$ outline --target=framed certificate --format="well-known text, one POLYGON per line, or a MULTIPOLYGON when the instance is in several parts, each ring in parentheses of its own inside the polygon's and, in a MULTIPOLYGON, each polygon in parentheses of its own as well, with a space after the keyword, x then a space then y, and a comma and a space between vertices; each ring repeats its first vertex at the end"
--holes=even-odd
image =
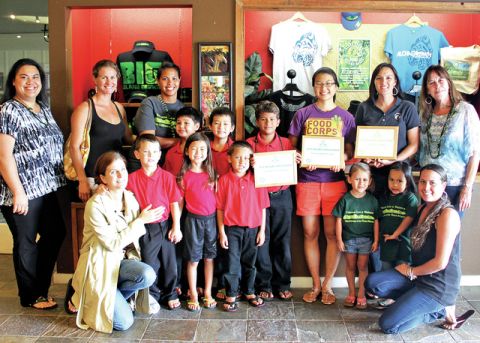
POLYGON ((356 140, 354 157, 359 158, 380 159, 395 160, 397 156, 398 134, 398 127, 394 126, 357 126, 356 140))
POLYGON ((313 166, 321 168, 329 168, 335 166, 344 166, 344 137, 310 136, 303 135, 302 138, 302 158, 301 167, 313 166))
POLYGON ((256 188, 273 186, 290 185, 297 184, 297 175, 296 154, 296 150, 289 150, 286 151, 258 153, 254 153, 255 165, 254 169, 255 185, 256 188))

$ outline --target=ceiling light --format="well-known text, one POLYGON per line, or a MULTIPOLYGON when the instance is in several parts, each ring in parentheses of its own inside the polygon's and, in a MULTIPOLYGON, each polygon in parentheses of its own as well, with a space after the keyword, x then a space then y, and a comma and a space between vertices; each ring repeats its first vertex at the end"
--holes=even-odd
POLYGON ((38 23, 40 23, 40 20, 38 16, 35 17, 35 22, 38 23))
POLYGON ((17 38, 19 39, 23 37, 20 35, 16 35, 16 39, 17 38))
POLYGON ((16 18, 14 14, 11 14, 10 17, 12 20, 16 20, 14 19, 16 18))

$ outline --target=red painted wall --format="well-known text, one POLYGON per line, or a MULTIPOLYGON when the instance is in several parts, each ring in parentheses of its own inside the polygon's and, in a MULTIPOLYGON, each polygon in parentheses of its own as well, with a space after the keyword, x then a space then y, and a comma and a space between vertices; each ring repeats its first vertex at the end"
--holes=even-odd
MULTIPOLYGON (((290 18, 296 12, 284 11, 245 11, 245 57, 249 56, 256 51, 260 54, 263 64, 263 71, 272 76, 273 57, 268 49, 271 27, 275 24, 290 18)), ((474 44, 480 44, 480 14, 426 14, 422 13, 417 15, 424 21, 428 22, 430 26, 442 31, 451 45, 456 46, 468 46, 474 44)), ((400 24, 408 20, 413 13, 362 13, 362 23, 367 24, 400 24)), ((306 18, 318 23, 336 23, 340 24, 341 18, 339 12, 302 12, 306 18)), ((273 84, 265 78, 262 78, 261 88, 271 88, 273 84)))
POLYGON ((71 9, 72 37, 72 70, 74 107, 86 98, 88 90, 94 87, 92 79, 92 67, 100 59, 110 59, 115 61, 119 53, 131 50, 136 40, 148 40, 153 42, 157 50, 167 51, 176 64, 180 66, 182 77, 181 87, 192 87, 192 8, 143 8, 127 9, 71 9))

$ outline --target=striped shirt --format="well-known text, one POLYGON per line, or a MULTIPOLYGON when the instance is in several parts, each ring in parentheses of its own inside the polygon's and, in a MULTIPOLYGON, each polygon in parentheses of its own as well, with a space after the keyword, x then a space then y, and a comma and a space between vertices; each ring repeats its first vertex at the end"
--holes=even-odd
MULTIPOLYGON (((5 102, 0 108, 0 134, 5 134, 14 138, 13 156, 15 161, 20 181, 29 200, 37 198, 49 193, 66 184, 63 168, 63 136, 48 107, 41 105, 41 110, 37 115, 31 112, 21 104, 12 99, 5 102)), ((13 196, 4 179, 0 176, 0 205, 13 206, 13 196)))

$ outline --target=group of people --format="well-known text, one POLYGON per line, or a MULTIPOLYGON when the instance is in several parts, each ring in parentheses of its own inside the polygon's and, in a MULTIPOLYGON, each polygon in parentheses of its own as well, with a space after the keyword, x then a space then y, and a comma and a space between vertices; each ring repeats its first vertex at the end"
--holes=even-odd
POLYGON ((157 80, 161 94, 144 99, 133 121, 139 136, 132 135, 122 105, 112 99, 120 75, 117 66, 109 60, 99 61, 92 70, 96 93, 76 109, 71 118, 71 157, 79 181, 67 184, 63 171, 63 136, 45 102, 45 73, 39 64, 29 58, 17 61, 9 72, 0 112, 0 207, 14 238, 13 257, 21 305, 50 310, 58 304, 47 294, 56 258, 65 235, 60 193, 73 189, 76 197, 86 202, 82 244, 79 261, 65 297, 65 311, 77 314, 77 326, 105 332, 128 329, 133 323, 133 310, 155 314, 163 303, 172 311, 180 306, 179 295, 185 291, 189 311, 214 308, 221 298, 225 312, 236 312, 241 295, 255 308, 276 297, 287 300, 293 296, 290 286, 292 260, 290 246, 293 208, 302 220, 305 259, 312 279, 312 289, 303 295, 304 302, 336 303, 331 283, 343 251, 346 261, 346 275, 349 291, 343 305, 365 310, 368 297, 380 297, 379 306, 386 308, 379 321, 381 329, 387 333, 404 332, 423 322, 445 318, 444 327, 452 329, 461 325, 471 313, 456 318, 454 306, 460 283, 459 243, 460 219, 470 202, 479 159, 480 122, 473 106, 462 100, 445 68, 433 65, 426 71, 422 84, 420 117, 413 103, 404 100, 396 69, 389 63, 381 63, 373 72, 367 100, 360 105, 355 116, 334 104, 339 84, 334 70, 323 66, 311 77, 316 102, 296 112, 286 138, 275 133, 281 121, 278 106, 265 100, 256 107, 257 134, 246 141, 232 141, 231 134, 235 127, 235 114, 227 107, 214 109, 208 119, 213 139, 199 131, 204 117, 194 108, 184 106, 177 98, 181 77, 179 67, 167 61, 158 69, 157 80), (253 153, 297 149, 296 160, 300 164, 302 138, 312 126, 326 124, 332 129, 324 134, 345 139, 345 161, 353 158, 356 125, 398 126, 397 160, 369 159, 355 162, 346 177, 344 162, 331 168, 299 167, 295 207, 289 185, 255 189, 253 153), (320 279, 320 216, 327 244, 324 280, 320 279), (84 166, 81 153, 82 135, 91 116, 89 156, 84 166), (421 167, 418 185, 419 205, 409 161, 416 158, 421 167), (123 143, 133 145, 127 160, 119 153, 123 143), (358 291, 354 288, 357 268, 359 277, 358 291), (368 276, 369 259, 375 272, 368 276), (215 278, 218 291, 214 297, 212 291, 215 278))

